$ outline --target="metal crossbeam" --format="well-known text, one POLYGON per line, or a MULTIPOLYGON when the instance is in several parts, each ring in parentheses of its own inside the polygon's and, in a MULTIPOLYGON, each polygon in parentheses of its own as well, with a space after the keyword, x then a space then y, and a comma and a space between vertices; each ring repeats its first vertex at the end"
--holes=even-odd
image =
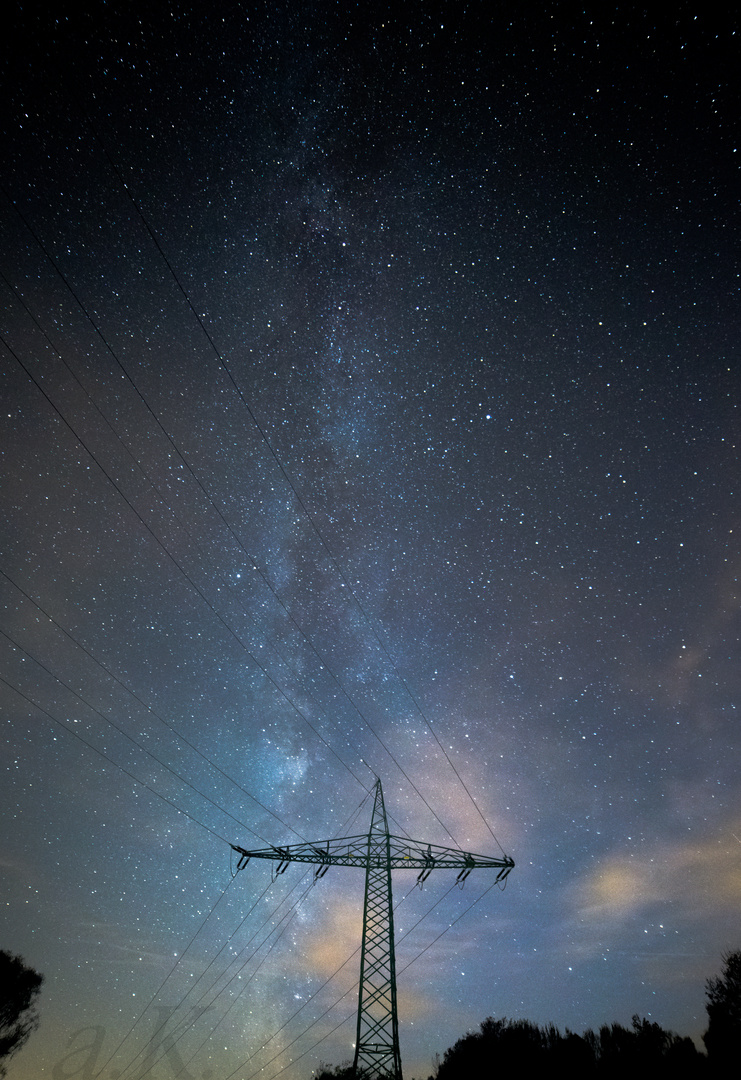
POLYGON ((503 871, 502 878, 514 867, 514 861, 507 857, 497 858, 475 854, 388 834, 388 848, 368 850, 368 834, 316 842, 248 850, 236 845, 230 846, 246 860, 257 858, 285 862, 286 866, 292 862, 326 865, 356 866, 364 868, 372 864, 385 866, 387 857, 391 869, 498 868, 503 871))
POLYGON ((237 869, 242 869, 253 857, 277 862, 276 875, 283 873, 292 862, 315 864, 315 881, 322 877, 331 865, 356 866, 366 869, 359 995, 354 1064, 355 1080, 402 1080, 398 1028, 391 869, 417 869, 420 884, 436 869, 459 869, 457 881, 463 882, 474 868, 490 868, 498 871, 495 881, 504 881, 515 864, 511 857, 493 858, 396 836, 389 833, 381 782, 377 779, 370 828, 367 834, 308 843, 250 850, 231 844, 240 857, 237 869))

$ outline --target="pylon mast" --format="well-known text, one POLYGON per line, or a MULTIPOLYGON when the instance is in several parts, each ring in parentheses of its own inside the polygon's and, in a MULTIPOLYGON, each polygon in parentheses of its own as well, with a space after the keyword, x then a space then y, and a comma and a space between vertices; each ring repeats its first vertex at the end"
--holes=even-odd
POLYGON ((381 784, 379 779, 376 784, 373 813, 368 837, 359 996, 354 1063, 355 1078, 386 1078, 402 1080, 398 1030, 391 870, 390 838, 381 784))
POLYGON ((231 845, 240 856, 238 869, 242 869, 254 857, 278 862, 275 875, 283 873, 292 862, 316 864, 315 880, 323 877, 330 865, 360 866, 366 870, 360 977, 354 1065, 355 1080, 402 1080, 398 1026, 391 869, 417 869, 420 885, 434 869, 459 869, 457 880, 462 883, 475 867, 497 869, 497 882, 504 881, 515 864, 511 857, 492 858, 395 836, 389 833, 381 782, 377 779, 370 828, 367 834, 323 841, 253 850, 231 845))

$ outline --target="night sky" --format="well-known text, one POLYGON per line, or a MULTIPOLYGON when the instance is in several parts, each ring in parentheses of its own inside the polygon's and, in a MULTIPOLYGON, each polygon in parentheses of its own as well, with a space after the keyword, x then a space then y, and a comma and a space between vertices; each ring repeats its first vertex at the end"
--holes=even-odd
POLYGON ((18 6, 4 30, 0 274, 2 298, 2 852, 4 915, 0 944, 44 973, 40 1028, 11 1067, 15 1080, 301 1077, 352 1057, 363 891, 363 872, 334 867, 317 884, 300 864, 271 881, 271 863, 253 861, 238 874, 230 850, 335 837, 367 830, 374 773, 382 779, 393 832, 517 861, 504 891, 481 869, 458 890, 454 874, 394 873, 402 1060, 407 1078, 428 1076, 436 1055, 490 1014, 584 1029, 641 1015, 697 1040, 705 1029, 704 981, 741 942, 739 415, 739 17, 707 5, 585 5, 272 3, 104 4, 73 16, 69 5, 18 6))

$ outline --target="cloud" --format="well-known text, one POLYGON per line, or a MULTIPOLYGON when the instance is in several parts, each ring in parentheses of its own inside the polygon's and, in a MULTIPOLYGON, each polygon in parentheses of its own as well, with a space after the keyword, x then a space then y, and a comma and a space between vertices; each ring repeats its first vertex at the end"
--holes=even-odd
MULTIPOLYGON (((362 904, 336 896, 332 901, 320 923, 314 927, 306 943, 304 957, 307 973, 327 979, 358 949, 362 936, 362 904)), ((341 974, 356 979, 359 962, 354 965, 348 963, 341 974)))
POLYGON ((402 1024, 412 1023, 429 1015, 434 1015, 439 1007, 439 999, 430 995, 426 995, 417 988, 413 989, 408 986, 400 985, 397 990, 397 1006, 400 1022, 402 1024))
MULTIPOLYGON (((352 991, 347 999, 354 1009, 360 966, 360 948, 362 936, 362 903, 335 896, 327 906, 321 919, 316 921, 303 944, 301 959, 302 974, 310 979, 326 979, 337 973, 332 983, 335 994, 352 991)), ((399 1013, 405 1023, 422 1018, 438 1006, 437 1000, 427 995, 416 986, 412 989, 407 978, 400 980, 397 995, 399 1013)))
POLYGON ((647 851, 628 856, 622 854, 609 856, 586 877, 577 891, 576 902, 582 917, 621 920, 655 904, 672 904, 675 911, 683 911, 690 916, 702 912, 703 917, 725 909, 737 909, 741 902, 741 843, 736 838, 741 835, 741 822, 731 823, 723 837, 657 846, 647 851))

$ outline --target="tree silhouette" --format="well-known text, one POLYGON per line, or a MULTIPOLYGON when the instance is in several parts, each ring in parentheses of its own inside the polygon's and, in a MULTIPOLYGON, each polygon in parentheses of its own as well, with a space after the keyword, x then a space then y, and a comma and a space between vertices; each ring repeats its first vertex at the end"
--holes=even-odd
POLYGON ((604 1080, 617 1080, 627 1074, 633 1077, 670 1077, 674 1080, 685 1077, 701 1075, 705 1060, 691 1041, 663 1028, 658 1024, 634 1014, 631 1029, 618 1024, 603 1025, 597 1034, 591 1031, 585 1032, 584 1039, 591 1049, 598 1076, 604 1080))
POLYGON ((24 1045, 31 1033, 38 1024, 38 1016, 36 1010, 36 1002, 44 977, 26 965, 22 958, 0 950, 0 1077, 6 1075, 6 1061, 24 1045))
POLYGON ((338 1066, 334 1067, 323 1063, 319 1065, 319 1069, 314 1071, 313 1076, 315 1080, 354 1080, 355 1073, 352 1062, 346 1062, 338 1066))
POLYGON ((434 1080, 490 1080, 495 1071, 524 1072, 535 1075, 546 1075, 555 1072, 575 1080, 632 1080, 687 1080, 702 1076, 705 1059, 696 1049, 691 1039, 683 1038, 653 1022, 635 1015, 630 1029, 619 1024, 603 1025, 598 1032, 587 1030, 582 1037, 567 1029, 564 1035, 552 1024, 539 1026, 529 1021, 488 1018, 482 1023, 479 1031, 467 1034, 446 1052, 434 1080))
MULTIPOLYGON (((579 1035, 567 1028, 563 1034, 554 1024, 539 1025, 527 1020, 489 1017, 482 1022, 478 1031, 469 1032, 446 1051, 442 1059, 436 1054, 436 1071, 427 1080, 492 1080, 495 1074, 560 1075, 576 1080, 707 1080, 709 1059, 698 1051, 692 1039, 663 1028, 655 1022, 634 1014, 631 1028, 615 1023, 579 1035)), ((739 1033, 739 1014, 741 1001, 741 952, 727 956, 724 977, 708 982, 708 996, 727 1005, 729 996, 735 1006, 735 1038, 739 1033)), ((348 1063, 335 1067, 322 1065, 313 1073, 313 1080, 355 1080, 352 1065, 348 1063)))
POLYGON ((741 951, 734 951, 723 956, 723 969, 720 977, 708 979, 705 986, 707 999, 706 1006, 709 1024, 703 1038, 708 1054, 709 1060, 715 1069, 737 1063, 738 1051, 741 1041, 741 951))
MULTIPOLYGON (((557 1046, 562 1052, 564 1040, 557 1028, 552 1025, 541 1027, 527 1020, 497 1019, 489 1016, 480 1026, 480 1031, 466 1035, 447 1050, 437 1072, 437 1080, 455 1080, 459 1077, 465 1077, 469 1080, 483 1080, 491 1076, 493 1068, 505 1071, 510 1070, 542 1073, 555 1060, 554 1056, 557 1046)), ((574 1049, 577 1054, 581 1049, 570 1043, 569 1049, 574 1049)), ((559 1058, 563 1062, 563 1052, 559 1058)))

